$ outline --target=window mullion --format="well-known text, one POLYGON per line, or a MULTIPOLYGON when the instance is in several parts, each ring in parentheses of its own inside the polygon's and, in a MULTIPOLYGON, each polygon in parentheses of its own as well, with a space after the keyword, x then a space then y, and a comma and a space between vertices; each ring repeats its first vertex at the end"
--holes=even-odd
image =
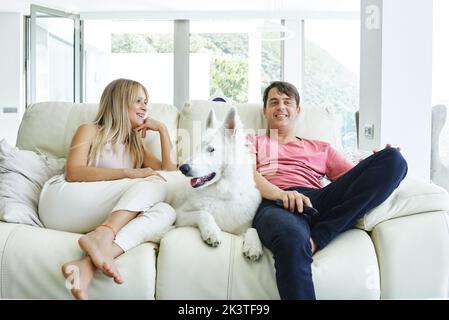
POLYGON ((189 20, 175 20, 174 25, 174 76, 173 80, 174 90, 174 105, 179 109, 181 109, 184 103, 189 100, 189 79, 190 41, 190 27, 189 20))

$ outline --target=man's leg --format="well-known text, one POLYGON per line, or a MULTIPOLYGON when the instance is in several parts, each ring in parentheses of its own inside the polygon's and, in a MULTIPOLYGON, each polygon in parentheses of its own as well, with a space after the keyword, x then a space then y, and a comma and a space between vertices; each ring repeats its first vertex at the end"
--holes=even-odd
POLYGON ((312 204, 320 213, 316 218, 312 219, 311 228, 311 234, 312 238, 320 249, 324 248, 329 242, 339 234, 353 226, 356 221, 366 213, 386 200, 397 187, 406 175, 407 171, 407 163, 400 153, 394 148, 386 148, 370 156, 338 179, 319 191, 309 194, 312 204))
POLYGON ((310 228, 306 220, 303 216, 295 214, 277 206, 274 201, 270 201, 264 199, 260 205, 253 221, 253 226, 257 231, 263 244, 272 251, 275 262, 276 276, 277 284, 281 299, 315 299, 315 295, 311 269, 312 257, 310 238, 310 228))

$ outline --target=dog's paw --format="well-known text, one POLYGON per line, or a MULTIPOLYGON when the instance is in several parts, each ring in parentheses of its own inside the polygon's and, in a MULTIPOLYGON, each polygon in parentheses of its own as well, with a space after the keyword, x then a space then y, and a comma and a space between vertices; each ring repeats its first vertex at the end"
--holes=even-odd
POLYGON ((207 244, 213 247, 216 247, 220 245, 221 243, 221 230, 217 230, 213 228, 204 228, 201 233, 203 241, 207 244))
POLYGON ((248 259, 252 261, 257 261, 261 258, 263 254, 263 250, 261 244, 250 241, 245 241, 243 244, 243 255, 248 259))

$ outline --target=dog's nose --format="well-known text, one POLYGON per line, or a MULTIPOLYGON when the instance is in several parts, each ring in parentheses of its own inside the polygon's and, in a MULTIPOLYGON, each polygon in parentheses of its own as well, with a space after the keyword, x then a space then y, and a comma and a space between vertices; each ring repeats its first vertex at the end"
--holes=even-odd
POLYGON ((188 172, 189 172, 191 168, 189 164, 184 164, 180 166, 179 169, 185 176, 188 172))

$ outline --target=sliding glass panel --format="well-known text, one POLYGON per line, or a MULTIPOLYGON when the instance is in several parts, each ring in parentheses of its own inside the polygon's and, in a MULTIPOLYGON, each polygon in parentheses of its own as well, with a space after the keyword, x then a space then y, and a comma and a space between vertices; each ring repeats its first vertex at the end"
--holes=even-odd
POLYGON ((355 148, 357 144, 357 135, 355 119, 355 113, 359 108, 360 48, 360 20, 305 20, 305 49, 303 95, 304 104, 332 107, 340 117, 341 121, 342 141, 343 148, 355 148))
POLYGON ((174 25, 173 21, 124 21, 102 20, 84 20, 84 27, 85 88, 86 102, 98 103, 102 92, 108 83, 117 78, 129 78, 140 82, 149 90, 149 102, 172 103, 173 99, 173 35, 174 25))
POLYGON ((75 78, 80 75, 75 73, 75 53, 75 30, 76 22, 80 20, 75 16, 67 13, 47 8, 32 6, 31 22, 30 29, 31 34, 30 49, 30 56, 31 60, 30 67, 30 96, 28 101, 32 102, 51 101, 59 101, 74 102, 76 97, 75 94, 75 78))
POLYGON ((262 91, 269 82, 281 79, 281 40, 271 33, 269 40, 264 32, 262 20, 249 20, 247 21, 190 21, 190 99, 208 99, 214 96, 222 96, 237 102, 260 102, 262 98, 262 91))

